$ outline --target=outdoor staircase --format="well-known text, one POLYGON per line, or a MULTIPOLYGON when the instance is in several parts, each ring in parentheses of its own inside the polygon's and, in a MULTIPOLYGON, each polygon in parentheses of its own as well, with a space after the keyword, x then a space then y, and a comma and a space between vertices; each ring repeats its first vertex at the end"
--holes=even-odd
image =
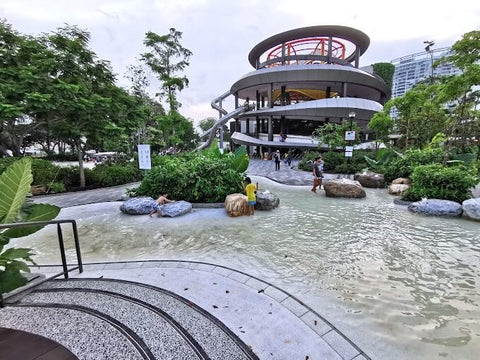
POLYGON ((55 341, 67 348, 80 359, 223 359, 258 359, 251 349, 215 317, 195 304, 172 292, 152 286, 122 280, 102 279, 49 280, 26 294, 20 294, 8 299, 4 308, 0 310, 0 327, 10 328, 36 334, 55 341))

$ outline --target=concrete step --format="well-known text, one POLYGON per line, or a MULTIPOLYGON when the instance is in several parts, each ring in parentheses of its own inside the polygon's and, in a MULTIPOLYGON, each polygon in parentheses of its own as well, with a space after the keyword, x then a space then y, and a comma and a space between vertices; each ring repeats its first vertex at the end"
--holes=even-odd
MULTIPOLYGON (((38 305, 34 306, 24 306, 18 305, 2 308, 0 314, 0 326, 23 331, 39 335, 57 342, 67 348, 80 359, 124 359, 135 360, 148 359, 137 348, 138 344, 132 339, 127 336, 125 330, 107 321, 101 317, 93 314, 86 309, 62 307, 51 307, 38 305)), ((23 346, 32 346, 27 343, 23 346)))
MULTIPOLYGON (((11 303, 17 304, 15 309, 20 309, 25 306, 76 310, 84 312, 88 310, 124 328, 134 339, 133 346, 144 350, 143 357, 161 359, 257 359, 256 355, 234 334, 213 316, 189 301, 171 292, 151 286, 119 280, 95 279, 50 280, 26 296, 9 299, 11 303)), ((100 333, 99 338, 106 337, 100 333)), ((122 353, 118 358, 124 358, 122 353)), ((36 332, 28 328, 27 331, 36 332)), ((92 337, 98 337, 96 333, 92 337)))

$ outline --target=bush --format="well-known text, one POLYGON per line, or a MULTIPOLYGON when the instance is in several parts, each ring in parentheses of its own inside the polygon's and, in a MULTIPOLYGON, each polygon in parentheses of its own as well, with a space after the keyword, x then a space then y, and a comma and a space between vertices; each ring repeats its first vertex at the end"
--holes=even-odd
POLYGON ((66 190, 64 183, 54 182, 48 185, 47 192, 50 193, 58 193, 65 192, 66 190))
POLYGON ((234 155, 229 153, 227 156, 215 156, 202 153, 198 154, 191 153, 185 156, 176 156, 172 157, 168 156, 157 157, 154 161, 155 166, 148 172, 138 189, 134 192, 136 196, 149 196, 156 198, 162 194, 167 193, 170 198, 185 200, 191 202, 223 202, 228 194, 239 192, 243 191, 243 173, 236 170, 232 167, 234 155))
MULTIPOLYGON (((43 185, 47 187, 54 181, 62 181, 58 179, 59 167, 46 160, 38 158, 31 158, 31 169, 33 177, 32 185, 43 185)), ((19 160, 19 158, 9 157, 11 158, 4 158, 0 159, 0 174, 4 172, 6 168, 15 162, 19 160)))
POLYGON ((412 150, 412 149, 406 151, 403 157, 396 158, 380 168, 380 172, 384 174, 384 178, 388 183, 395 179, 402 177, 406 178, 410 177, 415 168, 420 165, 441 164, 444 156, 444 151, 440 148, 428 148, 422 150, 416 149, 412 150))
POLYGON ((142 170, 138 169, 137 164, 131 163, 123 163, 123 165, 112 163, 106 164, 101 164, 93 168, 92 173, 90 179, 92 181, 92 185, 97 185, 101 187, 105 187, 119 185, 128 183, 138 181, 142 179, 142 170))
POLYGON ((298 168, 305 171, 312 171, 313 169, 313 163, 318 156, 320 156, 320 152, 309 151, 305 151, 301 160, 298 164, 298 168))
POLYGON ((59 181, 58 176, 60 169, 60 167, 52 164, 50 161, 36 158, 32 158, 32 168, 33 180, 32 185, 43 185, 47 187, 54 181, 59 181))
POLYGON ((412 185, 404 195, 404 199, 412 201, 418 201, 424 198, 431 198, 449 200, 455 201, 460 203, 471 197, 471 189, 478 183, 479 179, 477 175, 477 169, 473 167, 467 167, 463 165, 448 167, 438 164, 431 164, 417 166, 411 175, 412 185))

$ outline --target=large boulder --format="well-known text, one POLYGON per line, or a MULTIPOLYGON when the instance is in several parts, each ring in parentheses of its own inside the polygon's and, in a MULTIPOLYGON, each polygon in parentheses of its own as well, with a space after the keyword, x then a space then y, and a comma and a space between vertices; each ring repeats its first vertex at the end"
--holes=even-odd
POLYGON ((437 216, 454 217, 460 216, 462 213, 462 205, 456 202, 448 200, 436 199, 424 199, 424 200, 412 203, 408 206, 408 210, 417 213, 427 215, 437 216))
MULTIPOLYGON (((150 197, 139 197, 137 198, 132 198, 124 202, 120 207, 120 209, 123 213, 135 215, 142 215, 149 214, 153 209, 157 201, 150 197)), ((182 215, 192 210, 192 204, 185 201, 181 200, 175 202, 160 206, 160 210, 162 211, 162 216, 167 217, 174 217, 182 215)))
POLYGON ((403 184, 394 184, 392 183, 388 188, 387 190, 389 194, 403 196, 410 186, 411 185, 403 184))
POLYGON ((180 200, 160 206, 160 208, 163 217, 176 217, 187 213, 191 211, 192 209, 192 204, 186 201, 180 200))
POLYGON ((364 173, 358 173, 354 175, 354 180, 358 181, 363 187, 370 188, 384 188, 385 186, 385 182, 383 174, 379 174, 371 172, 366 172, 364 173))
POLYGON ((123 213, 135 215, 140 215, 149 214, 153 209, 156 202, 153 198, 149 197, 139 197, 137 198, 132 198, 124 202, 120 207, 120 209, 123 213))
POLYGON ((326 181, 323 186, 327 197, 334 197, 357 198, 362 198, 366 197, 366 193, 362 186, 358 181, 343 178, 341 179, 334 179, 326 181))
POLYGON ((407 178, 397 178, 392 181, 392 184, 400 184, 411 185, 411 180, 407 178))
POLYGON ((279 205, 280 199, 276 195, 272 193, 268 190, 257 190, 256 199, 255 209, 260 210, 271 210, 278 207, 279 205))
POLYGON ((474 198, 463 201, 462 205, 463 215, 468 218, 475 220, 480 221, 480 198, 474 198))
POLYGON ((248 208, 247 200, 247 196, 239 193, 234 193, 227 196, 225 200, 225 208, 228 216, 235 217, 245 215, 247 214, 247 206, 248 208))

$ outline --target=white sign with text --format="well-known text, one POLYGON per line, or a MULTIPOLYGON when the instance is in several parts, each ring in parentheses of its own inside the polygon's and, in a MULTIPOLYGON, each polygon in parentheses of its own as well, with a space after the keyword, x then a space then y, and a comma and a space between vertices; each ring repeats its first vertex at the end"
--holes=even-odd
POLYGON ((138 147, 138 152, 139 168, 142 169, 151 169, 150 145, 146 144, 139 144, 138 147))

